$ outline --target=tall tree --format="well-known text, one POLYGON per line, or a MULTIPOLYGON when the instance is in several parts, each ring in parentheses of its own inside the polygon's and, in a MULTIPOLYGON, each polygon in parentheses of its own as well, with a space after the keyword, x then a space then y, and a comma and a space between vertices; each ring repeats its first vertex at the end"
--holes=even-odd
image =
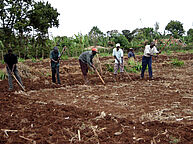
POLYGON ((57 11, 57 9, 54 9, 51 5, 50 3, 46 2, 46 3, 41 1, 40 2, 36 2, 34 5, 33 11, 32 9, 29 16, 30 18, 30 23, 33 27, 35 29, 41 33, 43 35, 48 34, 48 29, 53 27, 57 27, 59 26, 59 22, 58 17, 60 15, 57 11))
POLYGON ((15 37, 17 34, 21 36, 20 37, 22 36, 24 32, 26 32, 30 31, 29 25, 29 21, 28 14, 29 10, 32 9, 33 0, 2 0, 0 4, 0 27, 2 28, 4 36, 3 37, 3 43, 5 43, 7 48, 7 43, 11 43, 14 41, 15 37))
POLYGON ((190 28, 187 33, 188 38, 189 42, 193 42, 193 29, 191 28, 190 28))
POLYGON ((182 36, 183 35, 185 31, 183 27, 183 24, 181 22, 177 21, 175 21, 171 20, 167 25, 165 28, 165 30, 169 31, 172 35, 174 38, 178 38, 182 36))
POLYGON ((97 26, 94 26, 90 31, 88 34, 91 40, 90 42, 92 46, 93 43, 95 46, 96 46, 98 42, 99 39, 100 41, 101 36, 102 38, 104 34, 103 33, 97 26))
POLYGON ((122 30, 123 35, 127 38, 130 43, 133 38, 133 36, 131 32, 129 31, 131 30, 122 30))

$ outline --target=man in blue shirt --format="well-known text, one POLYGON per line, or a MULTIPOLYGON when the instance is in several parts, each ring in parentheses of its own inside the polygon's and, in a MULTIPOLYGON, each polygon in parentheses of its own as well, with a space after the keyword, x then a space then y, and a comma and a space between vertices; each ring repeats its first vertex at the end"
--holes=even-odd
POLYGON ((135 60, 135 55, 133 49, 134 48, 131 48, 129 49, 128 58, 132 58, 132 56, 135 60))
POLYGON ((56 79, 55 75, 57 74, 57 80, 58 84, 61 84, 59 74, 59 60, 60 56, 61 56, 59 51, 58 48, 59 47, 54 47, 54 48, 50 53, 51 66, 52 74, 52 82, 55 83, 56 83, 56 79))
POLYGON ((133 63, 136 58, 135 59, 135 55, 132 47, 131 49, 130 47, 128 55, 129 62, 130 64, 133 63))

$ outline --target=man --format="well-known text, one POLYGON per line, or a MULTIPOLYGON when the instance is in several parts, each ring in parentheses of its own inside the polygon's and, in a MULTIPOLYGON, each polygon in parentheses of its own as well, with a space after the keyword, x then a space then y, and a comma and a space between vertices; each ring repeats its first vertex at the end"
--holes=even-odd
POLYGON ((129 63, 130 63, 134 62, 136 58, 135 59, 135 55, 132 47, 131 49, 130 47, 128 55, 129 63))
POLYGON ((19 75, 18 70, 16 65, 18 62, 17 56, 13 54, 13 52, 10 48, 8 51, 8 55, 7 53, 4 57, 4 62, 5 62, 8 75, 8 81, 9 87, 9 91, 12 91, 13 90, 12 77, 13 73, 15 75, 17 79, 23 87, 23 84, 21 80, 21 77, 19 75))
POLYGON ((114 74, 116 82, 117 80, 117 74, 119 69, 120 69, 121 77, 122 77, 124 71, 123 60, 123 51, 124 50, 120 49, 120 45, 118 42, 116 45, 116 48, 113 49, 113 55, 115 59, 114 70, 114 74))
POLYGON ((156 54, 156 56, 161 53, 161 51, 159 52, 155 46, 155 42, 151 42, 151 43, 150 45, 146 45, 145 47, 144 54, 142 58, 142 64, 141 79, 145 78, 144 77, 144 73, 147 66, 148 64, 149 79, 151 80, 153 79, 152 72, 152 56, 155 56, 152 54, 156 54))
POLYGON ((50 53, 51 66, 52 74, 52 82, 55 83, 56 83, 56 76, 55 76, 57 73, 57 80, 58 84, 61 84, 59 74, 59 60, 60 56, 61 56, 59 51, 58 48, 59 47, 54 47, 52 51, 50 53))
POLYGON ((83 76, 84 76, 85 84, 87 84, 89 82, 87 76, 88 70, 88 66, 89 66, 95 70, 95 66, 93 65, 93 61, 92 61, 94 57, 98 51, 96 48, 92 48, 92 51, 86 51, 82 53, 79 57, 79 62, 83 76))

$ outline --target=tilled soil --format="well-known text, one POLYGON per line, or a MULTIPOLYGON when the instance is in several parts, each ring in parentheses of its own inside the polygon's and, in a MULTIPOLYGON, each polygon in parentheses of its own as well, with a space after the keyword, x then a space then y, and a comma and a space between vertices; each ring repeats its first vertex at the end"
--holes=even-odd
MULTIPOLYGON (((14 91, 8 92, 7 80, 0 81, 0 143, 24 144, 29 143, 45 144, 54 143, 59 144, 72 143, 97 144, 95 143, 108 144, 128 144, 132 143, 151 144, 165 144, 172 143, 191 144, 193 141, 193 54, 183 53, 175 53, 171 55, 161 55, 157 58, 153 60, 153 71, 154 79, 149 82, 147 71, 144 80, 139 79, 140 74, 132 73, 125 73, 123 78, 119 77, 115 82, 113 73, 105 70, 105 64, 110 62, 113 66, 113 57, 107 57, 100 58, 103 71, 102 76, 106 84, 104 86, 98 77, 94 72, 89 72, 89 77, 90 83, 87 85, 84 84, 78 61, 77 59, 62 60, 60 63, 60 73, 62 85, 52 84, 49 60, 40 61, 35 63, 28 61, 23 63, 29 67, 34 78, 25 77, 21 77, 26 89, 24 93, 14 80, 14 91), (175 67, 170 63, 175 57, 184 62, 184 65, 180 67, 175 67)), ((141 57, 137 55, 137 60, 141 62, 141 57)))

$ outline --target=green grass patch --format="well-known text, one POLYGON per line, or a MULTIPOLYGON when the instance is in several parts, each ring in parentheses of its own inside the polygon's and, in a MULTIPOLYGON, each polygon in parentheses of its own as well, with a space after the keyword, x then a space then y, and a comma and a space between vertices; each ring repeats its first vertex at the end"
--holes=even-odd
POLYGON ((128 67, 124 66, 126 67, 124 67, 126 72, 133 73, 137 73, 141 72, 142 66, 142 64, 136 61, 128 61, 127 65, 128 63, 128 67))
POLYGON ((173 60, 169 63, 172 64, 173 66, 180 67, 184 65, 184 61, 181 61, 176 58, 175 59, 171 59, 173 60))
POLYGON ((114 71, 114 67, 110 64, 105 64, 105 66, 108 72, 113 72, 114 71))
POLYGON ((1 64, 5 64, 4 60, 1 60, 1 64))
POLYGON ((62 55, 61 59, 64 60, 68 60, 69 59, 68 55, 62 55))
POLYGON ((1 70, 0 71, 0 80, 4 80, 6 78, 6 74, 1 70))
POLYGON ((33 58, 30 60, 34 63, 36 63, 38 61, 34 58, 33 58))
POLYGON ((180 139, 172 136, 169 137, 170 141, 169 143, 174 144, 176 144, 180 142, 180 139))
POLYGON ((21 58, 20 59, 19 57, 18 62, 25 62, 25 59, 21 58))
POLYGON ((102 57, 105 57, 112 56, 112 54, 108 53, 100 53, 101 58, 102 57))

